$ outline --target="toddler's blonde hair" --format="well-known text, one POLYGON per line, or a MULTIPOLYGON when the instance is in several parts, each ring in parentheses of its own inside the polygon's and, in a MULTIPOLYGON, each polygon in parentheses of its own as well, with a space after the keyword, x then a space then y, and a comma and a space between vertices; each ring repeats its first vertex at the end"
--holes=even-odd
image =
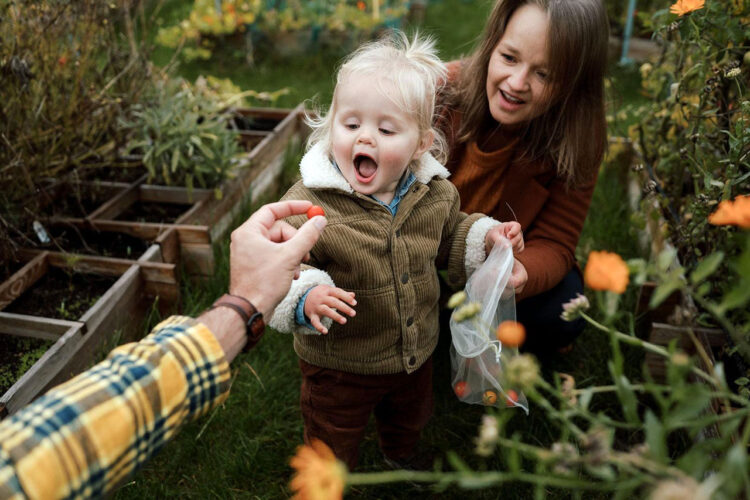
POLYGON ((435 138, 430 151, 442 164, 447 160, 447 146, 444 136, 433 125, 435 102, 437 92, 445 80, 447 72, 446 68, 437 55, 434 39, 427 37, 421 37, 416 33, 411 42, 404 33, 398 30, 392 30, 379 39, 362 45, 345 59, 338 71, 332 102, 327 112, 323 112, 316 115, 306 114, 306 123, 311 127, 312 132, 308 140, 308 148, 317 143, 326 144, 327 150, 331 152, 331 133, 335 111, 338 86, 353 74, 373 75, 373 83, 381 93, 414 118, 419 128, 420 135, 432 130, 435 138), (393 85, 385 89, 385 82, 393 85))

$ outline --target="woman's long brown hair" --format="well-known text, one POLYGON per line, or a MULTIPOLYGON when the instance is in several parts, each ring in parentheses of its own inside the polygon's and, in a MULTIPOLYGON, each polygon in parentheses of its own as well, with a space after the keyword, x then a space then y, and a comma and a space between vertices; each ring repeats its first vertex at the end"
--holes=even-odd
POLYGON ((456 107, 462 112, 461 125, 456 136, 460 144, 480 139, 483 132, 498 125, 490 115, 486 92, 486 82, 490 57, 502 36, 512 14, 520 7, 527 4, 537 5, 549 14, 548 46, 550 106, 538 117, 530 121, 522 134, 524 156, 532 160, 548 158, 556 165, 558 176, 565 179, 568 186, 575 187, 591 179, 602 160, 607 146, 604 95, 604 76, 607 58, 608 23, 605 9, 600 0, 498 0, 490 15, 480 44, 462 67, 460 79, 448 96, 448 104, 456 107))

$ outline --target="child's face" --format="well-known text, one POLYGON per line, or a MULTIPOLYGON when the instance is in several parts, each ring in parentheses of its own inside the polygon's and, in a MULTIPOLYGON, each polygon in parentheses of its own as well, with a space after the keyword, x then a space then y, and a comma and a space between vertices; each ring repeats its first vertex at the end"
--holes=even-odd
POLYGON ((490 57, 486 87, 489 109, 493 118, 502 125, 511 126, 523 124, 537 117, 545 110, 550 99, 547 89, 548 84, 547 79, 548 57, 547 53, 548 15, 544 10, 535 5, 526 4, 520 7, 511 15, 504 33, 490 57))
MULTIPOLYGON (((393 199, 398 182, 411 161, 421 156, 431 145, 432 134, 421 134, 415 120, 381 92, 372 75, 351 75, 338 84, 331 136, 333 156, 341 172, 356 192, 373 196, 385 203, 390 203, 393 199)), ((383 90, 389 91, 387 84, 383 90)))

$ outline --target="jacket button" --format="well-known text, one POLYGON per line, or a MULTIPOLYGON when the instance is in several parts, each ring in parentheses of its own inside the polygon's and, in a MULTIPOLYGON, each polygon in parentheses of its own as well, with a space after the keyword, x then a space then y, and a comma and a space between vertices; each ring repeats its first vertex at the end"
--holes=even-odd
POLYGON ((401 278, 401 282, 404 284, 406 284, 408 282, 409 278, 408 273, 404 273, 401 278))
POLYGON ((409 317, 406 322, 407 327, 411 327, 414 322, 413 317, 409 317))
POLYGON ((408 363, 411 367, 412 366, 416 363, 416 359, 415 356, 411 356, 408 361, 408 363))

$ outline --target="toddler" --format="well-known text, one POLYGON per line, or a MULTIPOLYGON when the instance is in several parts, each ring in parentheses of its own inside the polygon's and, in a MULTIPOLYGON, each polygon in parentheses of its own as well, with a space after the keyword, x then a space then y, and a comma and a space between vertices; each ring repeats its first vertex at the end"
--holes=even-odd
MULTIPOLYGON (((411 41, 399 32, 361 47, 348 57, 339 70, 329 112, 307 119, 313 130, 307 151, 300 164, 301 179, 286 194, 283 199, 307 199, 324 208, 328 224, 301 273, 271 319, 270 325, 281 332, 292 332, 302 374, 301 404, 306 440, 321 438, 350 469, 356 465, 359 447, 370 415, 374 413, 381 450, 391 465, 408 468, 421 432, 432 411, 432 353, 438 341, 438 300, 440 292, 437 269, 447 269, 449 283, 461 287, 467 276, 479 267, 494 244, 512 244, 515 252, 523 250, 522 230, 516 221, 503 224, 481 214, 467 215, 459 211, 459 196, 445 167, 436 158, 445 158, 445 141, 432 126, 437 85, 445 79, 445 68, 437 56, 432 40, 416 37, 411 41)), ((287 219, 297 228, 305 221, 303 215, 287 219)))

